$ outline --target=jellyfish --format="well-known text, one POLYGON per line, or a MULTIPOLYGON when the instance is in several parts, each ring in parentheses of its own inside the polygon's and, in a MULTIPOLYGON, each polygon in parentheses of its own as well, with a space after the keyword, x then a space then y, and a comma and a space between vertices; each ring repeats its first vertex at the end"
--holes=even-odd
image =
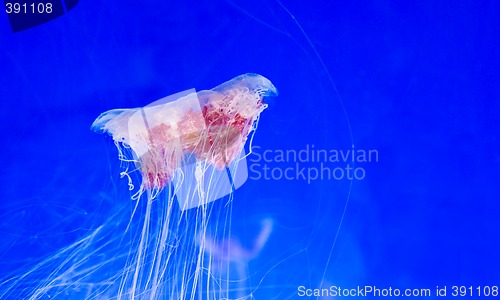
MULTIPOLYGON (((128 180, 129 189, 134 191, 131 198, 136 200, 132 218, 139 220, 128 225, 127 230, 133 227, 137 235, 129 241, 135 251, 128 252, 124 267, 118 277, 120 282, 117 294, 124 298, 165 299, 215 299, 228 298, 230 292, 223 283, 224 278, 211 270, 211 261, 219 259, 207 234, 207 230, 212 219, 230 220, 231 209, 228 205, 234 198, 233 192, 246 181, 245 145, 256 131, 260 115, 266 108, 265 97, 277 96, 277 90, 269 80, 258 74, 243 74, 210 90, 197 91, 189 90, 166 97, 141 108, 110 110, 100 115, 91 126, 93 130, 109 134, 117 147, 119 158, 125 169, 120 175, 128 180), (228 201, 222 205, 210 204, 221 197, 228 201), (139 183, 137 189, 134 178, 138 178, 139 183)), ((224 227, 223 234, 230 235, 224 227)))
POLYGON ((126 202, 120 197, 113 198, 106 194, 101 197, 111 203, 121 203, 106 218, 105 224, 90 224, 86 234, 54 253, 2 282, 7 287, 0 291, 0 298, 9 299, 231 299, 245 295, 242 289, 235 294, 230 283, 234 279, 219 271, 224 263, 228 269, 235 260, 250 261, 265 243, 270 232, 268 224, 255 248, 249 249, 230 247, 241 252, 230 258, 218 253, 211 234, 216 234, 223 241, 230 241, 234 193, 246 180, 245 146, 253 140, 261 114, 267 107, 266 98, 278 95, 277 90, 269 80, 258 74, 243 74, 210 90, 189 90, 166 97, 140 108, 110 110, 100 115, 91 126, 92 130, 109 134, 117 148, 122 170, 119 175, 127 180, 131 200, 126 202))

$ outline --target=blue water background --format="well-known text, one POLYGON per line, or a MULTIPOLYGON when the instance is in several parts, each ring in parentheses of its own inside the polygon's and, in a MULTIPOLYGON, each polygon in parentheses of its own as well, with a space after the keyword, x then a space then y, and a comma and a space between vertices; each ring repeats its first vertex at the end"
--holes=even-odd
MULTIPOLYGON (((110 109, 143 106, 162 97, 190 88, 209 89, 240 74, 251 72, 267 76, 281 92, 263 114, 253 143, 263 150, 300 150, 312 145, 318 149, 377 149, 379 162, 357 164, 367 170, 364 180, 329 180, 249 180, 235 194, 233 213, 236 234, 247 235, 244 221, 271 217, 277 224, 254 269, 270 271, 262 290, 261 300, 273 294, 294 299, 299 285, 315 288, 321 284, 348 287, 375 285, 382 287, 417 288, 458 285, 500 285, 499 234, 500 157, 499 122, 500 108, 499 55, 500 39, 499 5, 493 1, 467 1, 449 2, 421 1, 417 3, 381 1, 258 1, 254 2, 178 1, 168 3, 133 1, 81 1, 74 9, 54 21, 17 33, 11 33, 5 13, 0 16, 0 93, 3 105, 0 111, 2 166, 0 177, 0 278, 16 272, 19 267, 53 253, 106 221, 108 210, 127 201, 126 181, 118 177, 120 169, 115 148, 109 138, 90 132, 90 125, 100 113, 110 109), (350 201, 338 232, 346 203, 350 201)), ((295 165, 291 163, 268 162, 271 168, 295 165)), ((300 166, 313 167, 318 165, 307 161, 300 166)))

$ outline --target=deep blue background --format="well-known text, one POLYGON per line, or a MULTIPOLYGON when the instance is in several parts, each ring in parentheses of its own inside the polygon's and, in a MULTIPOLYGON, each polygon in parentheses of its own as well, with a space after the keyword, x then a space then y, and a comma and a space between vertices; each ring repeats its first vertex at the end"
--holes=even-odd
POLYGON ((253 71, 268 77, 281 92, 262 117, 254 142, 263 149, 301 149, 310 144, 322 149, 350 149, 353 142, 357 149, 378 149, 380 162, 363 165, 368 173, 364 180, 353 182, 350 198, 348 181, 280 181, 250 180, 235 194, 234 219, 238 230, 238 220, 272 217, 277 225, 255 268, 271 270, 264 283, 266 295, 294 298, 298 284, 317 288, 325 272, 325 284, 434 289, 436 285, 500 285, 499 235, 500 155, 499 124, 500 104, 499 59, 500 36, 499 7, 495 1, 421 2, 361 1, 311 1, 203 2, 142 3, 138 1, 81 1, 74 9, 52 22, 13 34, 4 13, 0 16, 0 94, 3 102, 0 112, 2 167, 0 174, 0 272, 2 276, 28 261, 50 254, 106 220, 106 208, 131 200, 118 191, 126 189, 126 182, 118 178, 119 167, 111 140, 90 132, 90 124, 103 110, 142 106, 167 95, 190 88, 209 89, 237 75, 253 71), (349 203, 337 242, 330 252, 347 198, 349 203), (352 140, 344 108, 352 130, 352 140))

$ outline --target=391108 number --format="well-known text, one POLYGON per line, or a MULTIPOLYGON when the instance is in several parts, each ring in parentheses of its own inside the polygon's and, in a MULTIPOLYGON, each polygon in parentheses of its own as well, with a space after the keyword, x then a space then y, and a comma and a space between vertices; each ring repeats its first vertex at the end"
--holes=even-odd
POLYGON ((28 4, 28 3, 17 2, 11 3, 12 2, 7 2, 6 4, 5 2, 6 9, 6 13, 9 14, 48 14, 52 13, 53 9, 53 5, 49 2, 45 3, 32 3, 28 4))
POLYGON ((455 297, 459 296, 460 297, 468 296, 471 297, 497 297, 500 295, 498 286, 475 286, 477 287, 469 286, 452 286, 452 296, 455 297))

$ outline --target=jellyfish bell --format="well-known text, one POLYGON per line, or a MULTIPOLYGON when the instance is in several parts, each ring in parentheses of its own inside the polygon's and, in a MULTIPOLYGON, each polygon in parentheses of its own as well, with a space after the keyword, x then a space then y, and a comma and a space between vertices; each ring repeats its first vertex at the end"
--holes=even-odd
POLYGON ((189 209, 218 199, 226 195, 243 184, 247 177, 244 146, 251 132, 255 130, 261 113, 267 106, 264 101, 265 97, 277 96, 278 91, 268 79, 260 75, 249 73, 234 78, 210 90, 196 91, 192 89, 163 98, 141 108, 110 110, 100 115, 91 126, 93 130, 107 133, 112 136, 119 151, 121 160, 134 163, 142 178, 142 182, 135 196, 136 199, 145 191, 153 191, 154 196, 171 183, 182 209, 189 209), (126 155, 128 149, 132 150, 126 155))

